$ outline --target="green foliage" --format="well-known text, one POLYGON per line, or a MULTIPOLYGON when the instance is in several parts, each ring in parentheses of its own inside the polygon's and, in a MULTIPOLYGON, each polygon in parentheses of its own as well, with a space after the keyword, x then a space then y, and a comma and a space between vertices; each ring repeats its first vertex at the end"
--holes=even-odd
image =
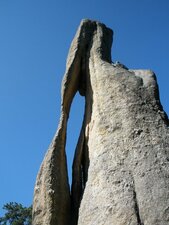
POLYGON ((0 225, 31 225, 32 223, 32 207, 23 207, 22 204, 19 204, 15 202, 11 202, 4 205, 3 208, 6 212, 4 216, 2 217, 0 217, 0 225))

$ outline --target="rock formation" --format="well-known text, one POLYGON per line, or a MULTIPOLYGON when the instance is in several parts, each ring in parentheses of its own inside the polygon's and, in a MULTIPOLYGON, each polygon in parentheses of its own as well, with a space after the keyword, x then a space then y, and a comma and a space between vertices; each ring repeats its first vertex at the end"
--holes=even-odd
POLYGON ((149 70, 131 70, 120 63, 112 63, 111 58, 112 31, 103 24, 95 21, 83 20, 72 43, 68 56, 66 70, 63 80, 62 87, 61 114, 58 130, 47 152, 38 174, 35 187, 33 209, 33 225, 148 225, 169 225, 169 121, 160 103, 157 81, 154 73, 149 70), (69 185, 65 149, 67 121, 72 100, 78 90, 85 99, 85 115, 75 153, 73 165, 72 186, 70 191, 69 185))

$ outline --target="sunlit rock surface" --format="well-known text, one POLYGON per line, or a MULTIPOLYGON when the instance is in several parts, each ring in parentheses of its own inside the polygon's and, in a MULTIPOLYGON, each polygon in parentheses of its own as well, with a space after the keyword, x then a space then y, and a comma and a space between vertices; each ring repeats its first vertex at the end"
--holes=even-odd
POLYGON ((63 79, 62 90, 61 116, 57 132, 47 152, 38 174, 35 187, 33 209, 33 225, 149 225, 169 225, 169 121, 160 104, 157 81, 154 73, 149 70, 131 70, 119 62, 113 63, 111 59, 111 48, 113 32, 103 24, 89 20, 83 20, 71 45, 67 60, 66 71, 63 79), (77 90, 85 99, 85 112, 82 126, 74 156, 72 186, 70 191, 68 181, 68 176, 65 149, 67 121, 72 100, 77 90))

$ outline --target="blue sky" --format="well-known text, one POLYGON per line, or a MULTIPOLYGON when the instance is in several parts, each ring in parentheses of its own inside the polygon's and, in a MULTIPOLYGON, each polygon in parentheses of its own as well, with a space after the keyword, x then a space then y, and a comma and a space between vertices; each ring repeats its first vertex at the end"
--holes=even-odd
MULTIPOLYGON (((99 20, 114 30, 114 39, 112 51, 112 57, 113 61, 120 61, 128 67, 136 69, 151 69, 156 73, 160 89, 161 100, 165 110, 169 115, 169 94, 168 90, 169 84, 168 70, 169 62, 169 0, 88 0, 82 1, 78 0, 23 0, 0 0, 0 138, 0 213, 3 204, 11 201, 15 201, 28 206, 32 203, 33 191, 36 176, 44 155, 57 128, 60 111, 60 85, 64 73, 67 54, 70 45, 81 19, 88 18, 99 20)), ((73 154, 77 140, 83 114, 84 98, 77 96, 73 102, 68 129, 67 151, 69 172, 70 171, 73 154)))

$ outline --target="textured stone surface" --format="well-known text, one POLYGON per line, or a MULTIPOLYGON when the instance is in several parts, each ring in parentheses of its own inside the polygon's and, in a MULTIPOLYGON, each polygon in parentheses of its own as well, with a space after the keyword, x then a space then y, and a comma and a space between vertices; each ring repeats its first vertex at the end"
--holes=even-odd
POLYGON ((33 212, 33 225, 65 225, 69 224, 88 225, 169 225, 169 121, 160 103, 157 83, 154 73, 149 70, 131 70, 120 63, 111 63, 111 56, 112 31, 102 24, 95 21, 83 20, 72 43, 68 57, 66 70, 62 86, 62 98, 61 117, 59 127, 55 137, 46 155, 37 178, 35 189, 33 212), (77 90, 85 97, 85 113, 81 131, 75 153, 73 165, 73 173, 71 193, 68 186, 65 146, 66 125, 72 100, 77 90))

